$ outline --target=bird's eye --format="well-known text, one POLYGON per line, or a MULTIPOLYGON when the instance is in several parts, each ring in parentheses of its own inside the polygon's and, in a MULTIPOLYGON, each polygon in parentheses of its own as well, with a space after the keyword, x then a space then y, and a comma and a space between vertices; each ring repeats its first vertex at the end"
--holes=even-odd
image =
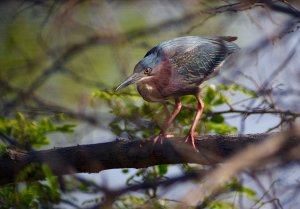
POLYGON ((145 76, 146 75, 149 75, 151 73, 152 69, 150 68, 146 68, 144 71, 145 76))

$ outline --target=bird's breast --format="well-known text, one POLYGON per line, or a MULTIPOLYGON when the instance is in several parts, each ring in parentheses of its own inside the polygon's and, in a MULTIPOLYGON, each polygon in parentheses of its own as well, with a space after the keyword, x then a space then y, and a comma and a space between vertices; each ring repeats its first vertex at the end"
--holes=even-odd
POLYGON ((145 100, 151 102, 159 102, 164 100, 167 99, 157 87, 157 85, 150 79, 147 78, 143 79, 137 83, 137 89, 139 93, 143 98, 145 100))

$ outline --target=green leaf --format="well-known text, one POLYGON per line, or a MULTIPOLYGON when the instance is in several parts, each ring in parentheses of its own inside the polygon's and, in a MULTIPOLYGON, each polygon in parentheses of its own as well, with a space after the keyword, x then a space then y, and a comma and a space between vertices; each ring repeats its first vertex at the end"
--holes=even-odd
POLYGON ((210 120, 215 123, 224 123, 225 119, 224 118, 221 114, 215 114, 215 116, 214 114, 210 120))
POLYGON ((155 166, 160 176, 164 176, 168 171, 168 165, 159 165, 155 166))
POLYGON ((0 145, 0 156, 3 156, 7 154, 7 147, 5 145, 1 144, 0 145))
POLYGON ((0 118, 0 131, 4 132, 7 135, 11 137, 16 140, 20 148, 24 148, 33 147, 38 148, 44 145, 49 144, 49 139, 47 138, 47 134, 52 132, 71 133, 74 131, 75 124, 68 124, 58 125, 53 122, 50 118, 44 118, 39 121, 29 120, 25 115, 21 113, 17 113, 15 119, 0 118))
POLYGON ((236 178, 234 178, 231 183, 230 182, 227 186, 230 191, 233 191, 237 193, 235 195, 241 196, 258 203, 261 204, 260 200, 256 197, 257 193, 252 189, 248 187, 243 186, 236 178))
POLYGON ((207 88, 206 93, 204 98, 205 98, 206 103, 211 104, 214 99, 216 95, 216 92, 213 87, 212 88, 211 86, 207 88))
POLYGON ((122 169, 122 173, 127 174, 129 171, 129 169, 122 169))
POLYGON ((220 201, 215 201, 211 203, 208 206, 209 209, 237 209, 238 207, 232 203, 228 202, 220 201))
POLYGON ((212 121, 206 121, 205 123, 205 127, 207 132, 210 132, 218 134, 233 134, 237 132, 237 128, 233 126, 231 126, 225 123, 216 123, 212 121))

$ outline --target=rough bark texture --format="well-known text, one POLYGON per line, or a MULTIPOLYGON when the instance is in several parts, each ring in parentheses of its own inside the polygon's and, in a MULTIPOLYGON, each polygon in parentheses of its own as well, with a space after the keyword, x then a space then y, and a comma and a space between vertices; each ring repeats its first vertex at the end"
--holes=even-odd
MULTIPOLYGON (((47 164, 52 170, 53 174, 58 176, 67 174, 82 173, 96 173, 102 170, 118 168, 142 168, 154 165, 165 164, 196 163, 206 165, 211 165, 222 162, 230 156, 236 153, 248 145, 258 143, 267 138, 271 134, 253 134, 249 135, 207 135, 196 138, 196 142, 199 152, 194 151, 190 144, 184 142, 179 138, 166 139, 163 144, 159 143, 154 145, 152 140, 119 141, 104 143, 74 146, 72 147, 56 148, 48 150, 29 152, 23 152, 15 150, 10 150, 4 155, 0 157, 0 185, 20 181, 36 180, 45 178, 41 172, 22 172, 28 165, 39 166, 41 162, 47 164)), ((32 169, 36 171, 41 169, 32 169)))

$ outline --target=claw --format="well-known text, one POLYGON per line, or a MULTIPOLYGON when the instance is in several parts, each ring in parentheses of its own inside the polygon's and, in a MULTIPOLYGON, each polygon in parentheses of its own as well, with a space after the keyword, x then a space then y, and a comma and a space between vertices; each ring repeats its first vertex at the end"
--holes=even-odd
POLYGON ((155 142, 153 144, 155 145, 159 140, 161 145, 162 143, 163 145, 163 140, 165 137, 165 135, 161 133, 159 135, 155 136, 153 140, 155 142))
POLYGON ((159 140, 161 145, 162 144, 163 144, 164 139, 167 138, 174 137, 174 135, 161 133, 160 134, 154 137, 153 139, 154 143, 153 142, 154 146, 159 140))
POLYGON ((194 134, 192 133, 188 133, 188 134, 185 138, 185 143, 190 142, 191 143, 193 147, 196 152, 200 152, 199 151, 196 147, 195 143, 194 134))

